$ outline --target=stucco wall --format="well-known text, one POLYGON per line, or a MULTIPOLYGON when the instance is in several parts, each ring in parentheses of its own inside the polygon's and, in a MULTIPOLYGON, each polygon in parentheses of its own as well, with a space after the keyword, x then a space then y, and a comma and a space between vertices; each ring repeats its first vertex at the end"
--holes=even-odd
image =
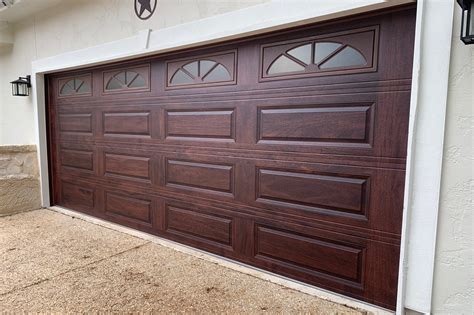
POLYGON ((33 106, 31 98, 12 97, 9 82, 21 75, 31 74, 31 61, 116 40, 134 35, 140 30, 149 28, 155 30, 164 28, 259 4, 269 0, 159 0, 154 16, 148 20, 142 21, 135 16, 132 0, 64 0, 60 4, 49 9, 38 13, 19 23, 13 24, 14 44, 12 49, 0 50, 0 144, 30 144, 35 143, 33 106))
POLYGON ((433 314, 472 314, 474 310, 473 306, 474 296, 473 229, 474 221, 474 184, 473 167, 474 163, 473 148, 474 143, 473 138, 474 121, 473 112, 474 103, 473 99, 474 81, 474 45, 466 46, 459 40, 460 16, 460 10, 456 5, 453 33, 446 124, 442 178, 434 279, 433 306, 433 314))

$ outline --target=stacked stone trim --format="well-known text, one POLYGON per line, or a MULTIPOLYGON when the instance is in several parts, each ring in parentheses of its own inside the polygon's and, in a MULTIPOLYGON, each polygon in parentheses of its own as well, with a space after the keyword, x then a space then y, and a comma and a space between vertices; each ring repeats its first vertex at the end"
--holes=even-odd
POLYGON ((19 212, 37 209, 41 207, 40 189, 37 154, 35 145, 9 145, 5 146, 0 146, 0 216, 7 215, 19 212))

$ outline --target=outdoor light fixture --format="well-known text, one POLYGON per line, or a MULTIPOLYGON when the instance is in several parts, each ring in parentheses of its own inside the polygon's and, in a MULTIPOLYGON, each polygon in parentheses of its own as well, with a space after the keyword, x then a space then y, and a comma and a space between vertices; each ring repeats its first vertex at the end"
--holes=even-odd
POLYGON ((12 95, 15 96, 29 96, 29 92, 31 85, 31 79, 30 75, 25 76, 27 77, 19 77, 17 80, 10 82, 12 85, 12 95))
POLYGON ((0 0, 0 8, 5 7, 9 7, 13 5, 13 0, 0 0))
POLYGON ((473 0, 457 0, 458 4, 460 5, 462 10, 461 32, 460 39, 466 44, 474 44, 474 22, 472 19, 473 0))

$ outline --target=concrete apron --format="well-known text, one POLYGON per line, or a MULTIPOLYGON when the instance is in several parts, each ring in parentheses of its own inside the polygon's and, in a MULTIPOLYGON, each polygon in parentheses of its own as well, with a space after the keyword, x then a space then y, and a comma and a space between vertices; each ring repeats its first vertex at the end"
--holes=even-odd
POLYGON ((259 314, 264 313, 333 315, 366 314, 365 311, 352 308, 277 285, 170 248, 156 244, 149 240, 126 234, 111 228, 89 223, 84 220, 45 209, 0 218, 0 252, 3 260, 0 266, 0 310, 5 313, 95 313, 112 312, 121 313, 154 312, 166 314, 186 313, 259 314))
POLYGON ((191 247, 153 235, 113 223, 72 210, 57 206, 48 208, 54 211, 114 230, 146 240, 175 250, 219 265, 264 280, 307 294, 317 297, 321 299, 333 302, 369 313, 380 315, 394 314, 394 312, 375 306, 319 288, 279 275, 257 268, 234 261, 191 247))

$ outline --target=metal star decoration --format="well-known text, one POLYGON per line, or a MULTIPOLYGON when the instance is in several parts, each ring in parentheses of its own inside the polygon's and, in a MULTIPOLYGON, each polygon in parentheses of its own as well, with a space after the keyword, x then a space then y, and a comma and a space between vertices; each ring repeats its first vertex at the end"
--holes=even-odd
POLYGON ((151 3, 151 0, 138 0, 139 4, 141 5, 140 9, 139 16, 142 16, 145 10, 146 10, 151 13, 152 13, 151 3))
POLYGON ((156 8, 157 4, 157 0, 135 0, 135 12, 138 18, 145 20, 151 17, 153 14, 156 8), (148 13, 144 12, 147 11, 148 13))

